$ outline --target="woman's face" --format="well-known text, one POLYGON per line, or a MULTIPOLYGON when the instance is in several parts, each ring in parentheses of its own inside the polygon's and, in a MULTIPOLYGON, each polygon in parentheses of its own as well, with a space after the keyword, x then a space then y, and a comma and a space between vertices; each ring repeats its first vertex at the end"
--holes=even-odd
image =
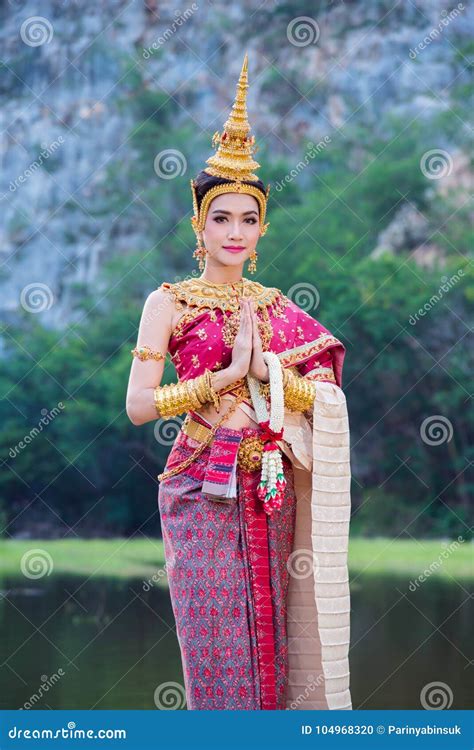
POLYGON ((241 193, 225 193, 214 198, 210 203, 202 236, 203 243, 207 251, 206 260, 214 265, 235 266, 242 265, 254 251, 260 235, 259 210, 259 204, 253 196, 241 193))

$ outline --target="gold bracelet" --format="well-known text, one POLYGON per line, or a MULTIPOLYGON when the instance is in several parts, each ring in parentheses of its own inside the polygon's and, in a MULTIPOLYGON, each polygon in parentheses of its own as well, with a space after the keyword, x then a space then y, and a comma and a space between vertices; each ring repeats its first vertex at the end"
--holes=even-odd
POLYGON ((199 377, 197 378, 191 379, 184 381, 183 385, 189 390, 191 397, 195 399, 196 403, 196 407, 194 408, 199 408, 202 404, 202 402, 199 391, 199 377))
POLYGON ((197 393, 196 388, 196 379, 190 379, 181 383, 184 393, 184 398, 191 401, 192 406, 191 408, 197 409, 201 407, 201 402, 197 393))
POLYGON ((283 373, 284 399, 285 407, 292 411, 304 412, 310 410, 314 402, 316 394, 316 383, 306 379, 300 375, 297 375, 285 367, 283 373))
POLYGON ((199 376, 195 379, 196 387, 196 393, 202 405, 204 405, 208 400, 207 396, 206 381, 205 374, 199 376))
POLYGON ((158 386, 154 388, 154 402, 157 413, 161 418, 166 418, 180 414, 187 410, 194 409, 196 410, 208 403, 213 403, 218 413, 220 412, 220 394, 214 390, 212 383, 212 372, 207 368, 203 374, 195 378, 171 384, 167 384, 163 386, 158 386))
POLYGON ((154 404, 158 415, 163 418, 167 418, 181 414, 190 409, 200 409, 201 403, 193 389, 194 384, 191 380, 154 387, 154 404))
POLYGON ((220 412, 220 397, 218 392, 214 388, 212 382, 212 374, 213 374, 210 370, 206 370, 206 380, 208 396, 210 397, 209 399, 213 404, 215 408, 218 413, 220 412))
POLYGON ((159 361, 165 359, 166 355, 165 355, 159 351, 155 351, 146 345, 138 347, 133 348, 135 349, 130 350, 133 357, 138 357, 141 361, 145 361, 151 359, 159 361))

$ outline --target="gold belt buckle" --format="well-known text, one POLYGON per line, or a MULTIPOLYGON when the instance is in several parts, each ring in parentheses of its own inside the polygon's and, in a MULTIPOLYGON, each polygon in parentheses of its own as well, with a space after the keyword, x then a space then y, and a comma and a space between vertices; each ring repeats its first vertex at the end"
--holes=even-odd
MULTIPOLYGON (((261 438, 255 437, 248 437, 242 439, 238 450, 237 461, 239 468, 245 471, 256 471, 261 469, 264 442, 261 438)), ((181 426, 181 430, 190 437, 202 443, 207 437, 211 429, 201 424, 188 415, 181 426)))
POLYGON ((255 471, 261 469, 263 449, 264 444, 263 440, 257 437, 248 437, 242 439, 239 448, 237 460, 240 468, 245 471, 255 471))
POLYGON ((205 425, 203 425, 188 415, 187 416, 181 426, 181 431, 193 439, 199 442, 203 442, 207 439, 210 432, 210 428, 205 425))

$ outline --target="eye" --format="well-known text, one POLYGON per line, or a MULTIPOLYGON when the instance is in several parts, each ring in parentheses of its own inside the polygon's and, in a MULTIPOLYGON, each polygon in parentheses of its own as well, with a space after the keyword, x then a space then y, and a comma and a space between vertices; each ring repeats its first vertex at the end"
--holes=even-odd
MULTIPOLYGON (((220 223, 220 220, 225 220, 228 218, 224 216, 216 216, 218 217, 214 217, 214 221, 220 223)), ((245 220, 247 222, 251 222, 249 223, 254 224, 258 221, 253 217, 250 217, 245 220)))

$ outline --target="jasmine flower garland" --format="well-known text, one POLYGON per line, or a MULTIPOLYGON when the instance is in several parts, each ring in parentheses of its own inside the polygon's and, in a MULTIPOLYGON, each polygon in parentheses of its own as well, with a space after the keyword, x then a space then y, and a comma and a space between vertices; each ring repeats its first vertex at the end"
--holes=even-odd
POLYGON ((258 497, 263 501, 265 512, 270 516, 275 509, 281 508, 286 482, 283 469, 282 456, 276 441, 283 439, 284 407, 284 394, 281 362, 276 354, 272 352, 264 352, 263 357, 269 369, 270 393, 270 415, 269 415, 265 398, 260 394, 259 381, 247 374, 247 381, 257 419, 262 431, 262 439, 264 443, 262 458, 261 477, 257 490, 258 497))

